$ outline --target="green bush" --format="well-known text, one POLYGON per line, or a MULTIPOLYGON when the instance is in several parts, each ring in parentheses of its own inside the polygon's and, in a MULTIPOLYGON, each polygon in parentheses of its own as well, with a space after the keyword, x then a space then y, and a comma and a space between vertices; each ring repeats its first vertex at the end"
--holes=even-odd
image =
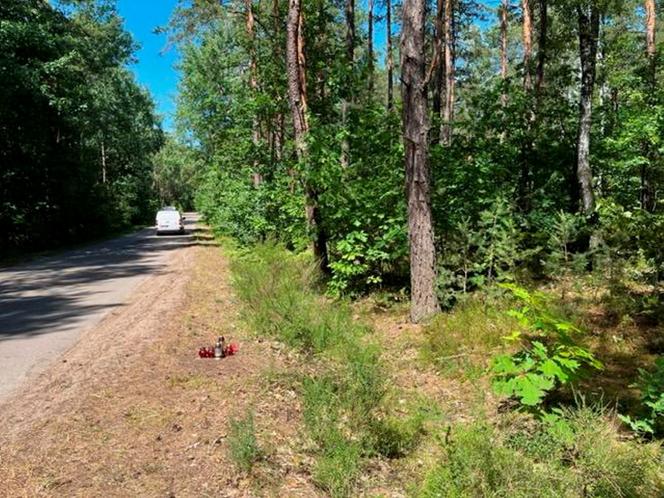
POLYGON ((313 378, 305 378, 303 382, 302 397, 303 417, 306 429, 311 439, 318 445, 322 447, 326 445, 330 439, 335 438, 339 431, 340 413, 336 408, 340 403, 337 383, 330 377, 317 377, 313 378))
POLYGON ((628 424, 633 430, 639 433, 644 434, 660 436, 664 433, 664 357, 660 357, 655 362, 655 368, 651 371, 639 369, 639 379, 636 385, 641 391, 641 395, 642 415, 633 418, 629 416, 620 416, 621 420, 628 424))
POLYGON ((251 252, 244 253, 233 259, 232 267, 235 289, 245 306, 246 316, 256 332, 275 337, 292 346, 308 352, 319 353, 353 337, 361 335, 364 328, 352 319, 352 315, 343 305, 329 303, 313 292, 317 279, 314 266, 308 258, 288 252, 281 246, 274 244, 262 244, 253 248, 251 252))
POLYGON ((526 498, 573 496, 566 493, 566 486, 559 472, 550 472, 549 469, 540 467, 517 451, 504 445, 499 439, 500 434, 486 423, 476 423, 466 427, 459 426, 453 429, 445 448, 445 459, 427 474, 418 496, 422 498, 485 497, 526 498))
POLYGON ((478 219, 474 221, 467 217, 457 222, 449 233, 444 244, 444 250, 440 258, 437 283, 439 300, 443 308, 450 308, 457 302, 466 299, 470 291, 500 282, 513 280, 517 262, 523 261, 532 256, 531 251, 524 250, 521 246, 523 234, 519 229, 520 220, 507 200, 503 198, 497 198, 485 209, 478 213, 478 219))
POLYGON ((249 412, 245 417, 231 420, 228 438, 229 451, 231 459, 239 469, 246 472, 250 471, 253 465, 260 457, 262 453, 256 439, 253 413, 249 412))
POLYGON ((423 412, 419 412, 407 417, 398 417, 392 416, 374 420, 370 428, 370 436, 372 440, 370 444, 371 448, 377 453, 388 458, 399 458, 405 456, 416 447, 424 433, 424 424, 425 418, 423 412))
POLYGON ((352 496, 352 492, 361 467, 362 448, 358 443, 339 436, 329 442, 316 462, 313 472, 314 482, 333 497, 343 497, 352 496))
POLYGON ((341 375, 343 379, 342 401, 351 408, 354 415, 359 418, 364 417, 379 405, 386 391, 386 378, 380 359, 380 351, 377 345, 365 342, 348 343, 343 351, 341 359, 343 363, 343 371, 341 375))
POLYGON ((582 331, 572 323, 554 313, 545 295, 540 293, 531 293, 516 285, 504 285, 522 302, 522 306, 508 313, 519 321, 520 328, 513 331, 506 340, 519 345, 520 349, 513 355, 501 354, 493 358, 491 368, 494 375, 493 388, 499 394, 517 398, 521 404, 527 407, 536 407, 541 405, 546 395, 557 387, 569 384, 579 379, 583 373, 583 367, 601 369, 602 365, 590 351, 579 345, 579 337, 582 331))
POLYGON ((565 450, 563 458, 573 458, 568 467, 576 471, 577 483, 577 490, 585 496, 610 497, 660 497, 664 495, 664 461, 661 447, 658 443, 652 444, 642 444, 635 441, 622 441, 615 427, 604 415, 603 410, 590 407, 575 410, 566 409, 562 418, 570 425, 571 433, 558 438, 558 442, 565 450))
POLYGON ((331 295, 340 296, 346 294, 352 295, 370 288, 374 288, 383 283, 383 275, 393 273, 399 273, 398 268, 403 265, 402 261, 407 260, 406 242, 406 230, 402 219, 385 219, 384 214, 378 214, 377 218, 382 222, 376 229, 377 235, 372 237, 362 230, 353 230, 337 241, 333 248, 332 255, 333 259, 330 263, 331 277, 328 288, 331 295))

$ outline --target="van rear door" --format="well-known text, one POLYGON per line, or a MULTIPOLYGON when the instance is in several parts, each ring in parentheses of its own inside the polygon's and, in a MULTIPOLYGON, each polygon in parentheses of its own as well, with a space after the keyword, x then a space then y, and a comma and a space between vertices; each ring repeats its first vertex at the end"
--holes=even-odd
POLYGON ((181 217, 179 211, 162 211, 158 212, 156 221, 158 226, 156 227, 158 231, 179 231, 181 228, 181 217))

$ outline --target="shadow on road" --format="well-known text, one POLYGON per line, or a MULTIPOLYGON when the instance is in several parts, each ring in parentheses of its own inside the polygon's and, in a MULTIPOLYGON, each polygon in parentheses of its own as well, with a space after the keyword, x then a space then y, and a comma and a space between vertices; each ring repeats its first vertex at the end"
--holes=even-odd
POLYGON ((59 331, 73 328, 87 316, 93 315, 121 304, 122 289, 135 283, 137 277, 167 272, 170 252, 191 246, 214 244, 213 237, 206 228, 194 226, 195 220, 187 220, 187 230, 184 235, 156 236, 153 229, 145 229, 133 234, 13 267, 0 269, 0 341, 18 336, 28 336, 46 333, 55 329, 59 331))

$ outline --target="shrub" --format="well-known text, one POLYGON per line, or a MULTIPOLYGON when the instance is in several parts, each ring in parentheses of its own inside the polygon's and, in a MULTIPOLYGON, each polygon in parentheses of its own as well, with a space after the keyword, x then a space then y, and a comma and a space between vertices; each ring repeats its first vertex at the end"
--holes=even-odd
POLYGON ((275 337, 290 345, 308 352, 321 352, 339 343, 349 337, 360 336, 363 332, 362 327, 353 320, 351 314, 345 306, 326 302, 312 291, 317 281, 317 276, 313 265, 309 259, 289 252, 277 244, 263 244, 255 247, 251 252, 243 253, 234 259, 232 265, 235 289, 245 305, 246 316, 256 332, 275 337))
POLYGON ((386 389, 385 382, 385 374, 381 365, 379 348, 374 343, 348 343, 343 350, 342 361, 344 365, 342 374, 343 382, 342 398, 345 404, 352 409, 353 415, 357 418, 365 417, 377 407, 383 398, 386 389))
POLYGON ((475 223, 469 218, 464 218, 455 225, 445 242, 445 249, 440 258, 437 283, 439 300, 443 308, 450 308, 456 301, 465 299, 470 290, 480 287, 490 286, 496 282, 512 281, 517 262, 532 256, 532 252, 521 247, 523 237, 518 228, 521 221, 510 204, 504 198, 498 198, 489 206, 478 214, 479 218, 475 223))
POLYGON ((566 493, 562 477, 559 472, 537 466, 534 462, 515 450, 504 445, 499 439, 500 434, 486 423, 476 423, 466 427, 459 426, 452 430, 450 438, 445 448, 445 459, 427 474, 418 496, 422 498, 486 497, 529 498, 573 496, 566 493))
POLYGON ((302 384, 302 404, 304 424, 308 435, 314 444, 317 457, 313 472, 316 483, 333 496, 348 496, 365 458, 383 450, 396 456, 414 445, 414 434, 396 434, 395 426, 383 426, 378 423, 378 410, 386 391, 386 380, 378 346, 366 339, 367 328, 355 321, 349 308, 342 303, 328 301, 315 293, 316 275, 309 260, 288 252, 278 245, 265 244, 256 247, 251 253, 239 254, 235 257, 232 266, 237 293, 244 303, 247 317, 257 332, 273 336, 309 354, 316 354, 321 361, 322 372, 304 378, 302 384), (400 437, 402 443, 385 442, 400 437))
POLYGON ((664 495, 664 475, 662 471, 664 462, 660 444, 643 444, 633 441, 620 441, 620 437, 615 427, 607 418, 602 408, 592 407, 585 407, 575 410, 569 409, 563 410, 563 418, 569 425, 571 434, 557 439, 558 444, 566 450, 562 458, 573 458, 568 466, 574 469, 578 475, 578 490, 583 491, 585 496, 618 497, 660 497, 664 495))
POLYGON ((494 390, 499 394, 516 397, 522 405, 529 407, 540 406, 546 395, 556 387, 566 385, 579 379, 583 372, 583 366, 599 369, 603 366, 590 351, 577 344, 582 331, 572 323, 552 312, 546 297, 540 293, 531 293, 515 285, 505 284, 504 287, 510 290, 523 304, 522 308, 510 310, 510 314, 518 320, 521 328, 515 330, 506 340, 520 345, 520 350, 512 355, 500 354, 493 359, 491 368, 494 375, 493 384, 494 390))
POLYGON ((317 461, 314 468, 313 477, 317 485, 334 497, 344 497, 351 496, 360 469, 362 450, 359 443, 340 437, 330 441, 317 461))
POLYGON ((655 435, 662 435, 664 432, 664 357, 660 357, 655 362, 655 368, 651 372, 639 368, 639 380, 636 385, 641 391, 641 396, 642 412, 641 416, 633 418, 629 416, 619 416, 626 423, 635 431, 642 434, 655 435))
POLYGON ((403 220, 399 218, 388 218, 382 213, 377 215, 380 224, 374 228, 375 234, 370 235, 367 231, 360 229, 360 222, 355 222, 352 230, 347 233, 332 245, 330 266, 331 278, 328 285, 328 290, 330 294, 337 297, 346 294, 353 295, 382 284, 384 275, 396 275, 402 273, 403 261, 407 259, 406 229, 403 220))
POLYGON ((424 422, 425 418, 423 412, 419 412, 407 417, 395 417, 393 416, 376 419, 372 424, 370 428, 370 434, 371 440, 370 445, 376 453, 388 458, 399 458, 406 455, 417 446, 421 437, 424 433, 424 422))
POLYGON ((312 440, 318 445, 322 447, 332 438, 336 437, 336 434, 339 430, 340 412, 335 408, 339 406, 340 402, 335 381, 330 377, 304 378, 302 395, 303 401, 303 417, 306 429, 312 440))

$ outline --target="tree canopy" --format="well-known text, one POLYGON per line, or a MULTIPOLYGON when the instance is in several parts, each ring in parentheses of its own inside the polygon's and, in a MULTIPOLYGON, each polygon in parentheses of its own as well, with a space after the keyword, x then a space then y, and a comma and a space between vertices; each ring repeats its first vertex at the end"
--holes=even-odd
POLYGON ((152 177, 152 156, 161 146, 163 138, 153 101, 147 90, 138 85, 127 66, 132 60, 136 46, 112 4, 107 2, 72 2, 55 7, 41 0, 7 0, 0 5, 0 213, 4 225, 0 253, 52 247, 56 244, 85 238, 146 221, 152 217, 155 201, 152 177))

